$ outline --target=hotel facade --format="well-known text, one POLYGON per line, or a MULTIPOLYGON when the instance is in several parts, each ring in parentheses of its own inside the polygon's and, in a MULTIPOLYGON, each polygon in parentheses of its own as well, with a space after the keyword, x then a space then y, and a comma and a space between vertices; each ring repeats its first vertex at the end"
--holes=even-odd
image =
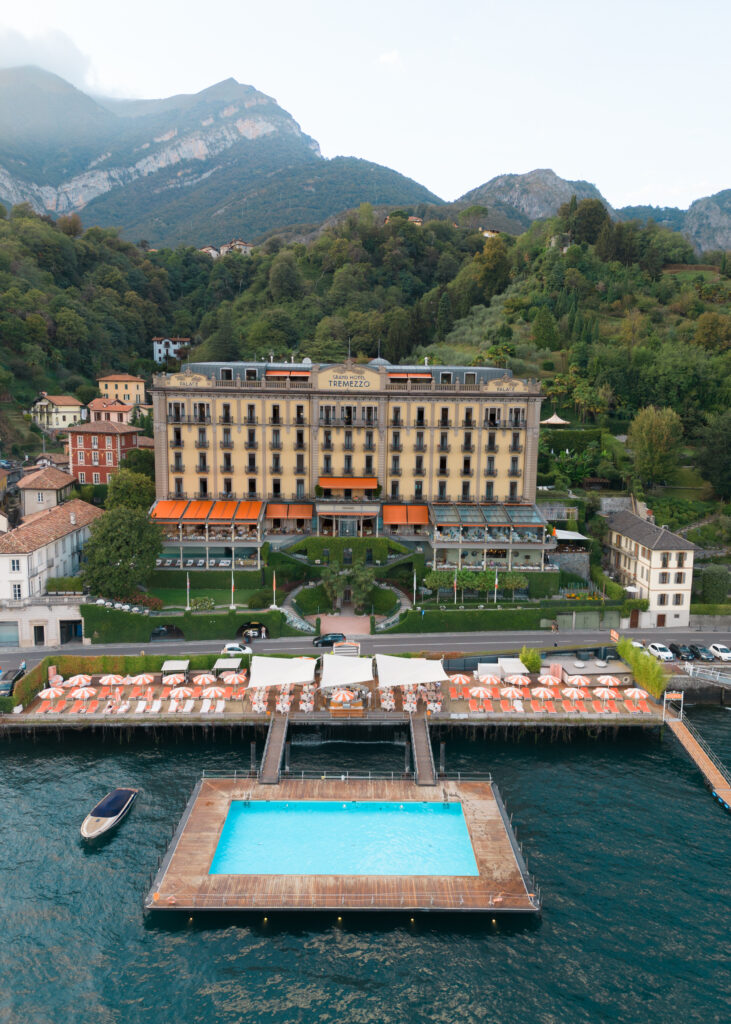
POLYGON ((534 505, 541 396, 536 382, 519 380, 499 368, 447 366, 395 366, 379 358, 367 364, 192 363, 179 373, 156 375, 153 380, 157 500, 152 515, 165 526, 168 541, 178 540, 182 562, 186 544, 202 541, 208 565, 211 543, 242 541, 254 546, 295 533, 346 537, 386 535, 406 539, 421 538, 433 547, 433 565, 542 567, 552 542, 534 505))

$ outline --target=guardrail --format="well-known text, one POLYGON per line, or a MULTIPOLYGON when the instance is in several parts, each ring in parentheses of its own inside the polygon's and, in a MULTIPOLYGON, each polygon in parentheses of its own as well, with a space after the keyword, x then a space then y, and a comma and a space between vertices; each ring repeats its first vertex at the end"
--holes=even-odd
MULTIPOLYGON (((310 780, 347 782, 356 781, 402 781, 413 777, 413 771, 335 771, 310 769, 285 773, 286 780, 310 780)), ((491 772, 468 772, 452 771, 438 774, 439 781, 469 781, 492 782, 491 772)), ((220 770, 203 770, 202 779, 231 779, 235 781, 254 778, 251 769, 230 771, 220 770)))
POLYGON ((689 721, 685 713, 681 721, 678 717, 677 721, 681 722, 701 748, 706 755, 716 768, 726 779, 731 781, 731 771, 709 746, 695 727, 689 721))
POLYGON ((540 909, 540 897, 538 893, 514 893, 498 892, 489 895, 469 890, 446 893, 438 892, 385 894, 374 889, 337 895, 294 893, 244 893, 235 895, 215 894, 177 897, 161 892, 150 906, 154 909, 175 909, 178 903, 187 910, 198 909, 240 910, 258 908, 263 910, 278 909, 331 909, 384 910, 413 909, 454 910, 467 909, 537 913, 540 909))

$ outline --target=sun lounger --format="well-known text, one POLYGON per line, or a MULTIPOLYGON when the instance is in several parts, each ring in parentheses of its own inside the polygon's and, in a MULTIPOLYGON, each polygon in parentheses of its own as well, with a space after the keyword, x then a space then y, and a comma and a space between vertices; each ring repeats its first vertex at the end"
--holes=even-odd
POLYGON ((556 708, 551 700, 545 700, 545 705, 546 711, 550 713, 556 713, 556 708))
POLYGON ((569 700, 563 700, 562 703, 563 710, 568 713, 575 713, 576 709, 573 703, 569 700))
POLYGON ((171 691, 171 687, 168 686, 163 688, 159 697, 163 700, 169 699, 171 691))
POLYGON ((593 709, 595 713, 605 713, 605 708, 603 704, 600 700, 593 700, 591 703, 593 709))
POLYGON ((469 699, 469 710, 472 712, 478 712, 480 709, 478 702, 474 699, 469 699))
POLYGON ((200 710, 201 713, 207 713, 210 711, 212 700, 207 698, 203 700, 200 710))
POLYGON ((500 707, 502 712, 513 712, 514 708, 510 700, 506 699, 502 699, 500 702, 500 707))
POLYGON ((52 704, 51 700, 44 700, 40 705, 35 711, 36 714, 44 714, 48 712, 51 708, 52 704))
POLYGON ((646 714, 650 714, 651 710, 645 699, 638 701, 638 705, 640 712, 646 714))
POLYGON ((160 713, 162 706, 162 699, 156 699, 149 705, 147 709, 149 713, 156 714, 160 713))
POLYGON ((191 698, 195 700, 200 699, 202 690, 202 686, 192 686, 191 698))
POLYGON ((625 700, 623 703, 629 712, 633 714, 637 714, 641 712, 637 704, 629 700, 625 700))
POLYGON ((522 690, 523 699, 528 700, 530 700, 531 696, 531 692, 529 688, 527 687, 523 687, 522 690))
POLYGON ((136 684, 132 689, 129 694, 129 699, 132 700, 139 699, 142 695, 144 691, 142 686, 136 684))
POLYGON ((530 701, 532 711, 537 713, 541 713, 545 712, 545 708, 542 702, 536 699, 530 701))
POLYGON ((583 700, 575 700, 575 707, 578 712, 583 713, 587 713, 587 708, 583 700))
POLYGON ((459 699, 459 696, 455 687, 451 686, 449 691, 451 700, 455 700, 459 699))
POLYGON ((147 706, 147 701, 143 699, 138 701, 136 707, 134 711, 135 714, 140 714, 144 713, 147 706))
POLYGON ((81 712, 84 706, 84 700, 76 700, 70 709, 69 708, 70 713, 77 714, 81 712))
POLYGON ((52 713, 57 714, 63 712, 66 707, 67 703, 67 699, 63 699, 58 701, 52 709, 52 713))
POLYGON ((610 713, 618 714, 619 710, 615 701, 616 700, 607 700, 607 706, 610 713))
POLYGON ((524 707, 522 699, 513 699, 513 706, 515 711, 520 713, 524 713, 524 707))
POLYGON ((187 699, 184 703, 179 710, 183 713, 187 714, 192 712, 195 704, 195 701, 192 699, 187 699))
POLYGON ((130 700, 126 700, 121 702, 119 706, 116 711, 116 714, 128 714, 130 711, 130 700))
POLYGON ((98 696, 100 700, 107 699, 109 696, 111 688, 108 686, 104 686, 99 691, 98 696))
POLYGON ((214 712, 217 714, 221 714, 225 712, 226 705, 226 701, 224 699, 220 699, 216 701, 214 712))
POLYGON ((171 699, 167 709, 167 713, 175 713, 178 709, 178 701, 175 699, 171 699))
POLYGON ((87 706, 84 711, 85 714, 94 714, 97 712, 99 705, 99 700, 92 700, 87 706))

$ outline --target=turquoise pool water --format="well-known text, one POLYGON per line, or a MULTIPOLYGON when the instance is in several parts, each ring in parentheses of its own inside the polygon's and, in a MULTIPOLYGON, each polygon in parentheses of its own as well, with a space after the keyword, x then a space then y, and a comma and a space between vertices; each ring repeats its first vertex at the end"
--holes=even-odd
POLYGON ((213 874, 303 874, 475 876, 479 874, 461 804, 382 802, 232 801, 209 872, 213 874))

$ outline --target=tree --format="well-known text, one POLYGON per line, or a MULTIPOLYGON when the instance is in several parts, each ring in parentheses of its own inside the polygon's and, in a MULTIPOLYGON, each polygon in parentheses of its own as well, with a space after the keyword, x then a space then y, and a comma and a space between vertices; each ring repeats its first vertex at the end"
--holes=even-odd
POLYGON ((603 203, 597 199, 584 199, 577 204, 573 221, 573 240, 578 243, 585 242, 595 244, 602 229, 610 220, 607 210, 603 203))
POLYGON ((701 593, 703 602, 707 604, 721 604, 726 602, 729 589, 729 571, 728 566, 719 564, 709 564, 703 568, 701 576, 701 593))
POLYGON ((151 480, 155 480, 155 473, 154 454, 151 449, 135 448, 130 450, 121 463, 122 468, 133 471, 136 474, 143 474, 151 480))
POLYGON ((148 510, 155 501, 155 485, 148 475, 127 469, 121 468, 118 472, 112 475, 109 481, 106 508, 111 509, 120 506, 148 510))
POLYGON ((516 590, 528 588, 528 580, 526 574, 513 571, 499 573, 499 589, 510 591, 514 601, 514 594, 516 590))
POLYGON ((351 588, 354 606, 357 611, 362 611, 366 604, 369 596, 374 584, 375 574, 374 570, 364 564, 355 564, 347 574, 347 583, 351 588))
POLYGON ((346 580, 339 566, 327 566, 323 571, 321 577, 321 582, 330 602, 333 607, 337 607, 338 603, 342 597, 346 584, 346 580))
POLYGON ((541 657, 539 649, 529 648, 524 644, 519 653, 519 658, 522 663, 530 673, 536 673, 540 671, 541 665, 541 657))
POLYGON ((556 321, 547 306, 541 306, 533 322, 532 329, 532 338, 537 347, 550 350, 555 350, 558 346, 558 335, 556 321))
POLYGON ((677 413, 671 408, 658 409, 652 405, 639 411, 631 423, 628 432, 628 446, 633 453, 635 470, 640 479, 645 483, 651 484, 660 480, 673 478, 677 468, 683 433, 682 423, 677 413))
POLYGON ((209 338, 206 346, 208 358, 213 361, 224 361, 236 359, 239 353, 239 348, 234 329, 231 304, 225 301, 219 308, 217 316, 217 328, 213 335, 209 338))
POLYGON ((731 409, 727 409, 722 412, 708 415, 706 425, 700 430, 696 455, 696 465, 702 476, 710 482, 717 496, 724 499, 731 498, 731 409))
POLYGON ((108 511, 92 524, 90 537, 85 546, 81 574, 84 585, 92 591, 106 597, 130 597, 141 587, 146 586, 155 568, 156 560, 162 550, 162 532, 158 525, 149 521, 145 509, 120 505, 108 511))

